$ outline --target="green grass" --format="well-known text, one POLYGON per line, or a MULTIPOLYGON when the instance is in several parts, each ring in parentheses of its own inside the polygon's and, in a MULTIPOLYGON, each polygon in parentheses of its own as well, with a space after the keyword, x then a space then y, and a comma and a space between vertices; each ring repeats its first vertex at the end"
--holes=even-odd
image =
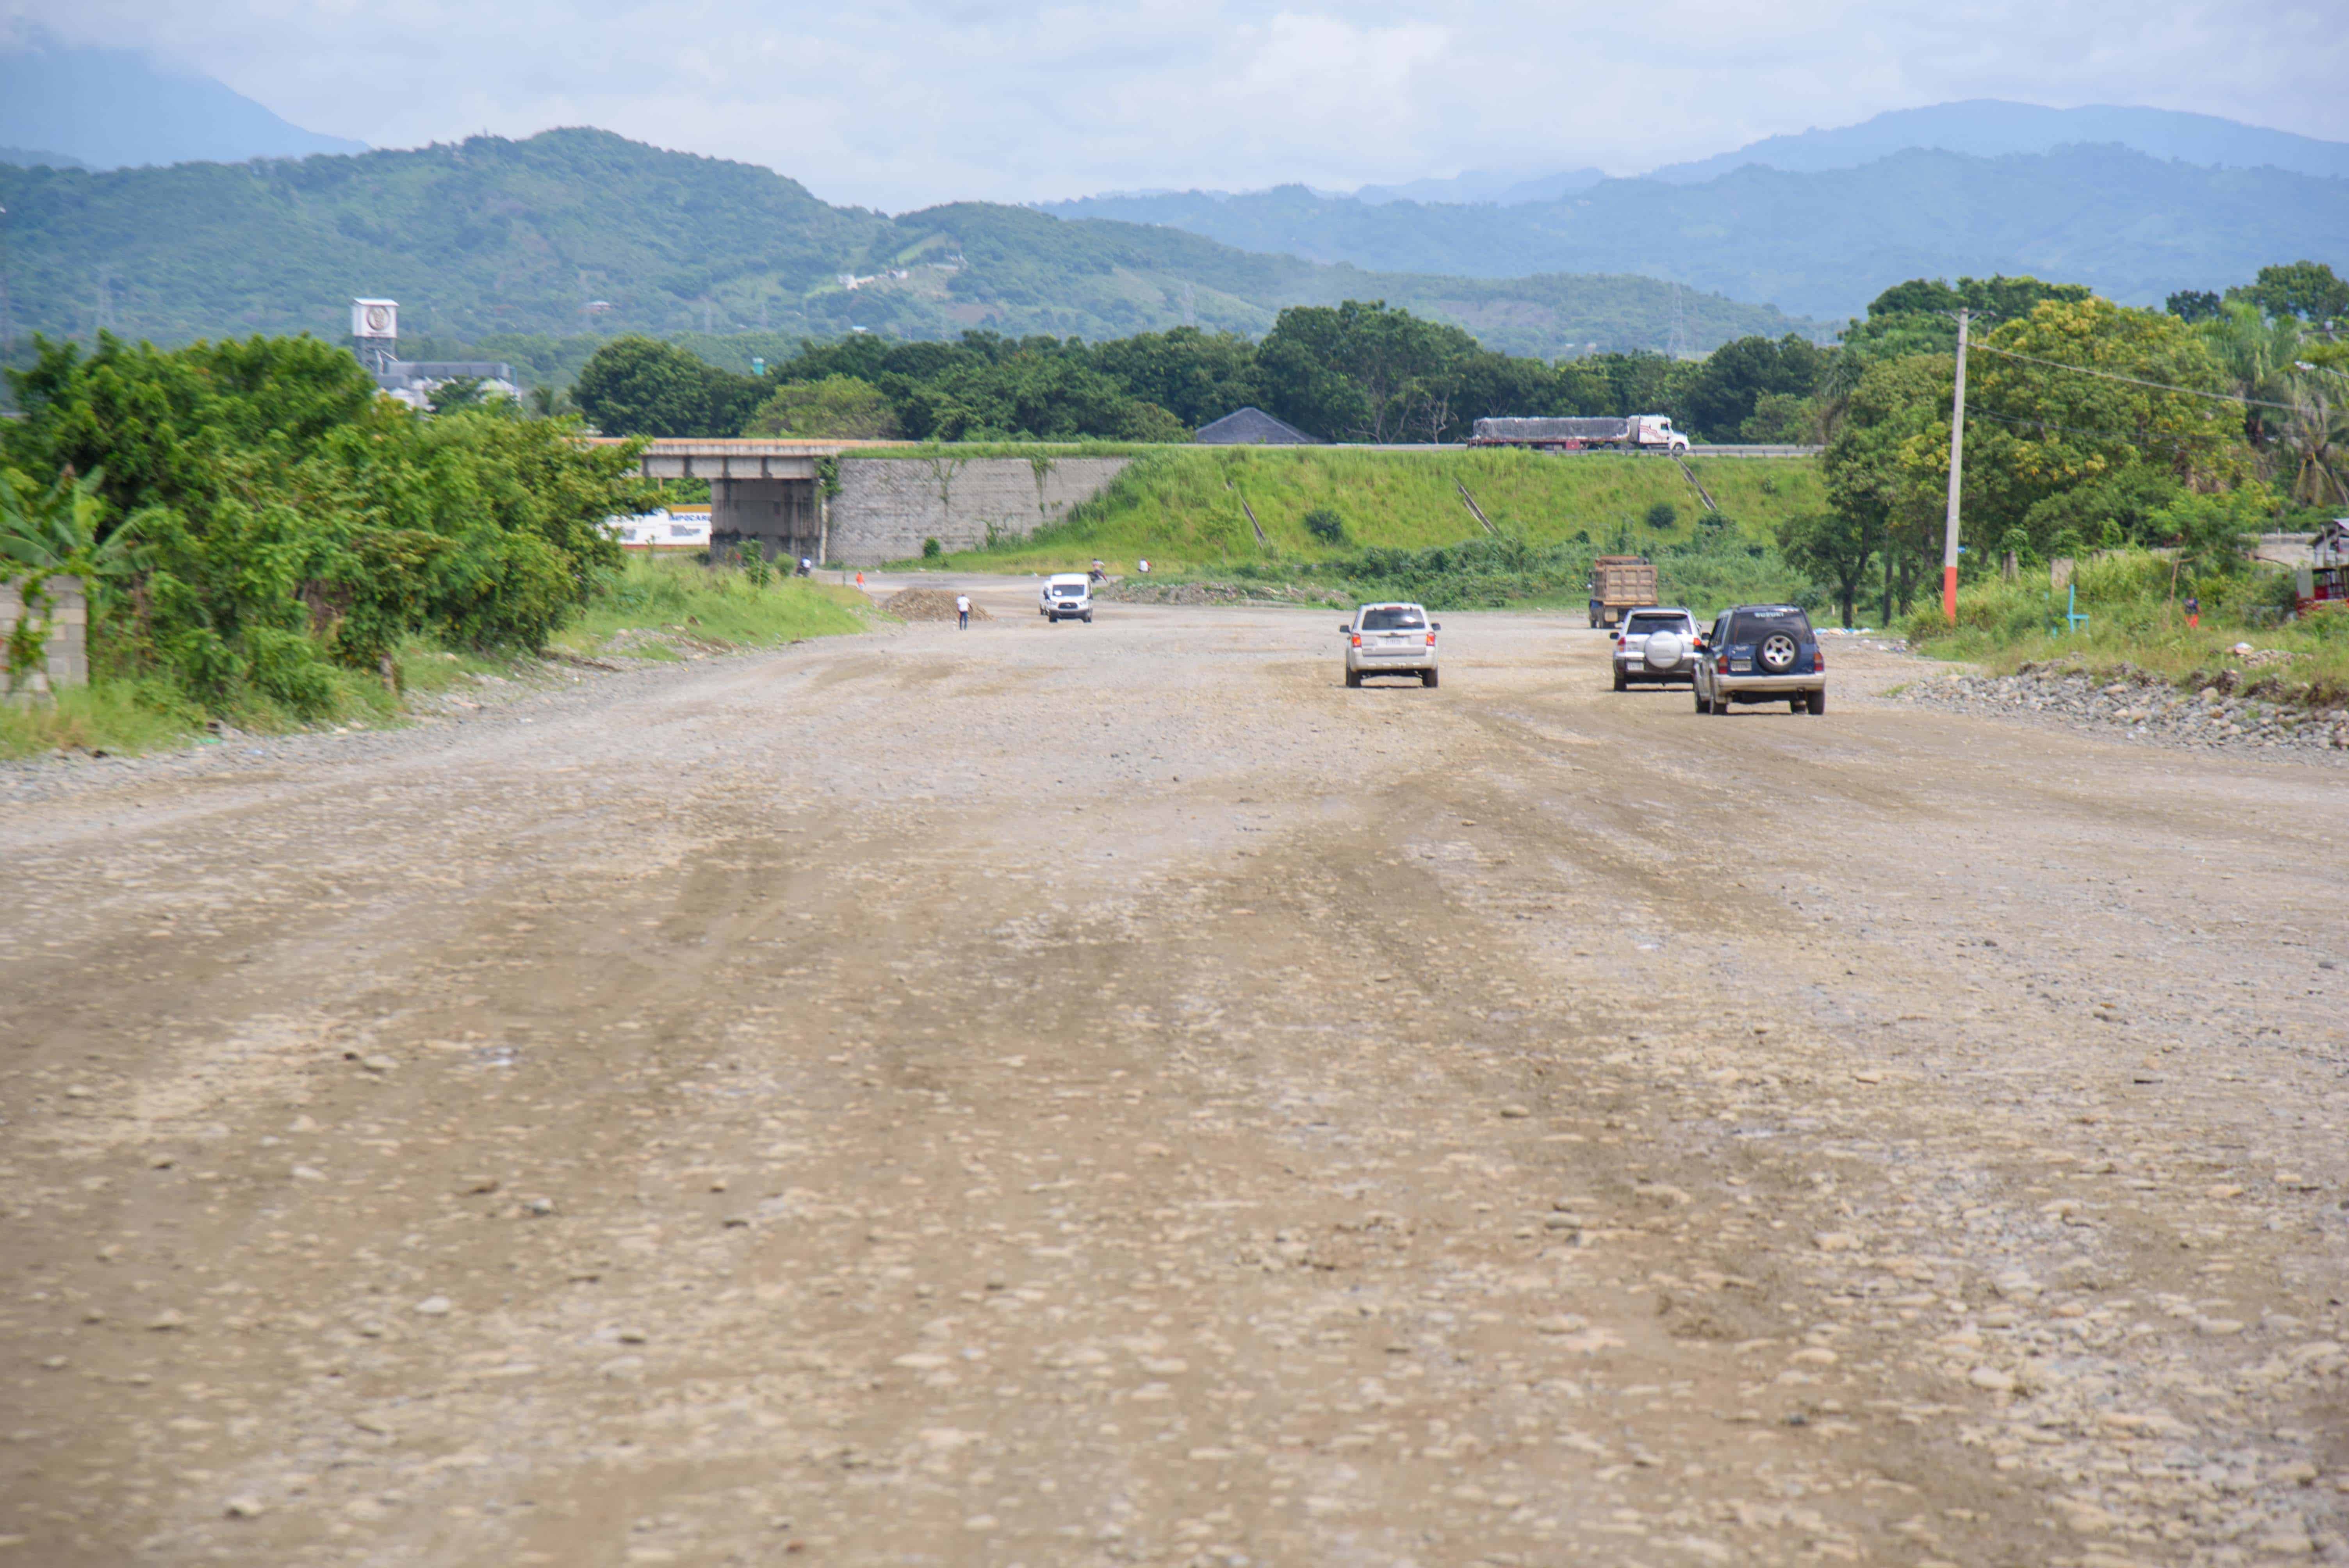
POLYGON ((2137 671, 2190 690, 2216 685, 2301 707, 2322 708, 2349 704, 2349 610, 2332 609, 2305 619, 2290 619, 2292 576, 2268 567, 2180 587, 2172 597, 2169 561, 2144 551, 2122 551, 2084 562, 2078 571, 2076 605, 2088 622, 2077 629, 2064 625, 2066 597, 2040 582, 2011 583, 1992 581, 1961 586, 1956 627, 1944 623, 1937 595, 1913 611, 1905 626, 1912 647, 1928 655, 1976 663, 1997 674, 2013 673, 2027 664, 2064 663, 2101 676, 2137 671), (2240 643, 2295 655, 2283 663, 2248 664, 2232 651, 2240 643), (2188 627, 2181 605, 2188 593, 2198 593, 2203 605, 2199 627, 2188 627))
MULTIPOLYGON (((876 614, 856 590, 783 577, 757 589, 738 571, 715 572, 684 560, 631 557, 605 593, 552 642, 554 649, 593 656, 624 631, 654 634, 628 640, 631 657, 677 658, 663 634, 706 647, 758 647, 867 629, 876 614)), ((276 734, 338 726, 377 726, 401 722, 401 707, 378 677, 366 672, 336 670, 333 700, 326 712, 305 718, 266 704, 247 703, 208 708, 158 676, 101 678, 35 705, 0 704, 0 758, 18 758, 73 748, 127 755, 206 741, 209 719, 250 734, 276 734)), ((529 656, 450 648, 412 638, 393 652, 399 685, 409 694, 436 694, 477 673, 527 678, 535 662, 529 656)))
MULTIPOLYGON (((1557 458, 1506 449, 1433 452, 1298 449, 1161 448, 1142 458, 1101 496, 1079 506, 1060 524, 992 549, 958 552, 929 565, 972 571, 1043 572, 1081 569, 1096 556, 1122 573, 1148 558, 1155 573, 1225 574, 1245 562, 1320 562, 1348 557, 1365 548, 1422 550, 1488 536, 1460 496, 1464 485, 1496 528, 1530 544, 1661 545, 1694 539, 1702 506, 1679 466, 1660 457, 1609 454, 1557 458), (1344 521, 1347 537, 1335 544, 1316 540, 1304 529, 1303 517, 1318 508, 1334 509, 1344 521), (1644 520, 1660 504, 1674 509, 1674 523, 1651 531, 1644 520), (1260 545, 1239 503, 1244 499, 1267 535, 1260 545)), ((1825 505, 1819 469, 1809 459, 1699 459, 1689 467, 1751 542, 1766 543, 1778 519, 1825 505)))
MULTIPOLYGON (((812 637, 860 632, 870 624, 871 611, 866 597, 856 590, 781 576, 761 589, 737 570, 712 570, 686 559, 632 556, 609 591, 593 601, 585 614, 553 639, 555 647, 587 656, 605 651, 616 636, 627 632, 667 632, 698 644, 736 647, 769 646, 812 637)), ((634 656, 662 656, 658 639, 629 639, 634 656)))
POLYGON ((203 713, 181 700, 167 683, 150 679, 109 682, 63 690, 52 701, 0 705, 0 758, 19 758, 75 748, 116 753, 138 752, 183 743, 202 733, 203 713))

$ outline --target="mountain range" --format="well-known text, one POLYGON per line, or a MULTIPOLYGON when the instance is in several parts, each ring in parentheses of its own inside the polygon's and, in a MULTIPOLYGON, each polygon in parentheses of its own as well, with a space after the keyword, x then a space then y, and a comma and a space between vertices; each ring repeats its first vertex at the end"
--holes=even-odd
POLYGON ((0 166, 0 206, 9 210, 8 289, 17 329, 84 335, 99 327, 167 342, 259 331, 343 335, 353 295, 399 299, 404 333, 473 343, 493 335, 762 331, 830 338, 858 328, 908 337, 950 337, 970 328, 1102 338, 1185 324, 1260 335, 1285 304, 1377 298, 1468 327, 1493 348, 1553 356, 1584 346, 1706 348, 1744 335, 1820 334, 1827 325, 1645 277, 1536 275, 1474 278, 1383 272, 1244 251, 1171 227, 1050 217, 1021 207, 963 202, 896 216, 823 202, 796 182, 756 166, 664 150, 594 129, 564 129, 517 141, 488 136, 414 150, 95 171, 0 166))
MULTIPOLYGON (((1847 170, 1913 149, 1988 157, 2051 152, 2069 145, 2103 144, 2126 147, 2158 159, 2216 168, 2270 168, 2325 178, 2349 177, 2349 146, 2202 114, 2135 107, 2096 106, 2060 108, 1995 99, 1974 99, 1884 112, 1856 125, 1771 136, 1705 159, 1661 166, 1636 177, 1677 184, 1702 183, 1752 164, 1794 173, 1847 170)), ((1350 193, 1367 205, 1405 200, 1425 203, 1514 205, 1551 201, 1602 182, 1609 176, 1593 167, 1531 176, 1473 170, 1450 178, 1424 178, 1400 184, 1366 184, 1350 193)))
POLYGON ((1616 180, 1593 168, 1467 173, 1325 192, 1293 185, 1242 194, 1156 191, 1019 207, 961 202, 896 215, 828 204, 774 171, 574 129, 381 152, 301 129, 215 81, 163 69, 133 52, 38 46, 0 57, 0 206, 7 207, 0 332, 115 330, 168 340, 258 330, 338 333, 351 294, 398 296, 411 326, 442 341, 624 331, 946 336, 971 328, 1102 337, 1184 324, 1260 334, 1284 305, 1377 297, 1467 327, 1497 349, 1549 356, 1590 346, 1698 352, 1744 334, 1826 335, 1888 285, 1909 277, 2023 273, 2087 284, 2123 302, 2152 305, 2178 288, 2222 289, 2278 261, 2349 258, 2349 146, 2197 115, 2134 108, 2049 108, 1983 99, 1883 114, 1860 125, 1769 138, 1723 155, 1616 180))
POLYGON ((211 77, 165 69, 139 51, 66 46, 42 41, 0 54, 0 162, 67 162, 69 166, 101 169, 201 160, 225 161, 366 150, 365 143, 305 131, 211 77))
POLYGON ((1669 278, 1736 299, 1768 300, 1795 314, 1847 318, 1888 284, 1908 277, 2011 273, 2085 284, 2121 302, 2153 305, 2178 288, 2223 288, 2279 260, 2349 257, 2349 180, 2275 169, 2202 167, 2109 144, 1993 157, 1908 149, 1851 168, 1793 172, 1749 163, 1694 183, 1650 179, 1604 181, 1551 200, 1504 205, 1360 200, 1289 186, 1244 195, 1176 194, 1087 199, 1042 207, 1056 216, 1167 225, 1246 249, 1378 269, 1499 277, 1535 272, 1619 272, 1669 278))

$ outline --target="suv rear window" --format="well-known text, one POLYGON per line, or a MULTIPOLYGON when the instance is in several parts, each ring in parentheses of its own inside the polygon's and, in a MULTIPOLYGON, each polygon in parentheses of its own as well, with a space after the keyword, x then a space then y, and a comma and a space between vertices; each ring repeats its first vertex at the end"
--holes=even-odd
POLYGON ((1773 633, 1782 632, 1791 634, 1797 643, 1809 643, 1815 639, 1806 614, 1798 607, 1740 610, 1733 616, 1728 640, 1733 645, 1754 644, 1773 633))
POLYGON ((1633 614, 1625 624, 1625 632, 1631 634, 1650 634, 1660 631, 1682 631, 1687 628, 1688 621, 1679 614, 1633 614))
POLYGON ((1426 624, 1419 611, 1409 608, 1388 607, 1365 610, 1361 619, 1361 629, 1365 631, 1385 631, 1420 629, 1426 624))

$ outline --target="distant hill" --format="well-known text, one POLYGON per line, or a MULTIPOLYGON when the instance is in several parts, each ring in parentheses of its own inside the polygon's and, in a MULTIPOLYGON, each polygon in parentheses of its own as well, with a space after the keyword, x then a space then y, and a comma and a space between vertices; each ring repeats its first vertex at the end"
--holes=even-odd
POLYGON ((16 317, 26 329, 84 334, 98 322, 162 341, 262 331, 343 335, 351 295, 387 295, 402 301, 404 331, 453 342, 501 335, 757 330, 831 337, 858 327, 909 337, 951 336, 969 328, 1102 338, 1183 324, 1258 333, 1284 304, 1376 297, 1466 325, 1494 348, 1553 356, 1578 346, 1664 347, 1678 313, 1684 344, 1698 350, 1748 333, 1816 332, 1820 325, 1639 277, 1540 275, 1507 281, 1373 272, 1240 250, 1171 228, 1060 220, 1027 209, 973 202, 898 216, 825 204, 794 181, 754 166, 661 150, 599 130, 569 129, 517 141, 488 137, 411 151, 96 172, 0 167, 0 205, 10 209, 10 286, 16 317))
POLYGON ((1909 277, 2023 273, 2086 284, 2124 303, 2156 304, 2175 288, 2222 288, 2282 259, 2349 257, 2349 181, 2278 170, 2199 168, 2110 146, 2069 146, 2044 154, 1993 157, 1912 150, 1849 169, 1792 173, 1749 164, 1700 183, 1611 180, 1556 201, 1502 207, 1361 201, 1290 186, 1248 195, 1096 198, 1043 208, 1058 215, 1166 224, 1242 248, 1358 266, 1495 277, 1538 272, 1631 273, 1671 278, 1739 300, 1769 300, 1786 311, 1829 318, 1857 315, 1888 283, 1909 277))
POLYGON ((1396 185, 1363 185, 1351 193, 1356 199, 1370 205, 1401 200, 1433 203, 1511 205, 1555 200, 1601 182, 1609 176, 1598 168, 1585 168, 1530 178, 1471 170, 1449 179, 1421 179, 1396 185))
POLYGON ((36 149, 0 147, 0 162, 23 167, 47 166, 61 169, 81 169, 88 167, 83 161, 66 154, 36 149))
POLYGON ((134 51, 39 46, 0 54, 0 143, 55 149, 83 165, 100 169, 200 160, 235 162, 252 159, 364 151, 364 143, 304 130, 210 77, 171 72, 134 51))
POLYGON ((2323 178, 2349 178, 2349 143, 2328 141, 2201 114, 2135 107, 2096 106, 2065 109, 1989 98, 1886 112, 1855 126, 1775 136, 1703 160, 1659 168, 1646 177, 1680 184, 1702 183, 1750 163, 1796 173, 1850 169, 1909 150, 1945 150, 1983 157, 2050 152, 2068 145, 2096 144, 2121 146, 2155 158, 2214 168, 2271 168, 2323 178))

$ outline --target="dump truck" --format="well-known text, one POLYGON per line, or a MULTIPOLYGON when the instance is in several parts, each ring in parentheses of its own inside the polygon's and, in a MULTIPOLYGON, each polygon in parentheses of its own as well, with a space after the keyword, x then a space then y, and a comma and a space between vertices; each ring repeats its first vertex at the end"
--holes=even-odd
POLYGON ((1628 417, 1529 418, 1518 417, 1485 418, 1475 421, 1469 446, 1511 446, 1558 452, 1600 449, 1646 450, 1675 455, 1688 451, 1688 438, 1673 429, 1669 416, 1645 414, 1628 417))
POLYGON ((1589 625, 1594 628, 1617 625, 1628 610, 1657 604, 1657 571, 1652 562, 1641 556, 1599 556, 1594 561, 1588 583, 1589 625))

